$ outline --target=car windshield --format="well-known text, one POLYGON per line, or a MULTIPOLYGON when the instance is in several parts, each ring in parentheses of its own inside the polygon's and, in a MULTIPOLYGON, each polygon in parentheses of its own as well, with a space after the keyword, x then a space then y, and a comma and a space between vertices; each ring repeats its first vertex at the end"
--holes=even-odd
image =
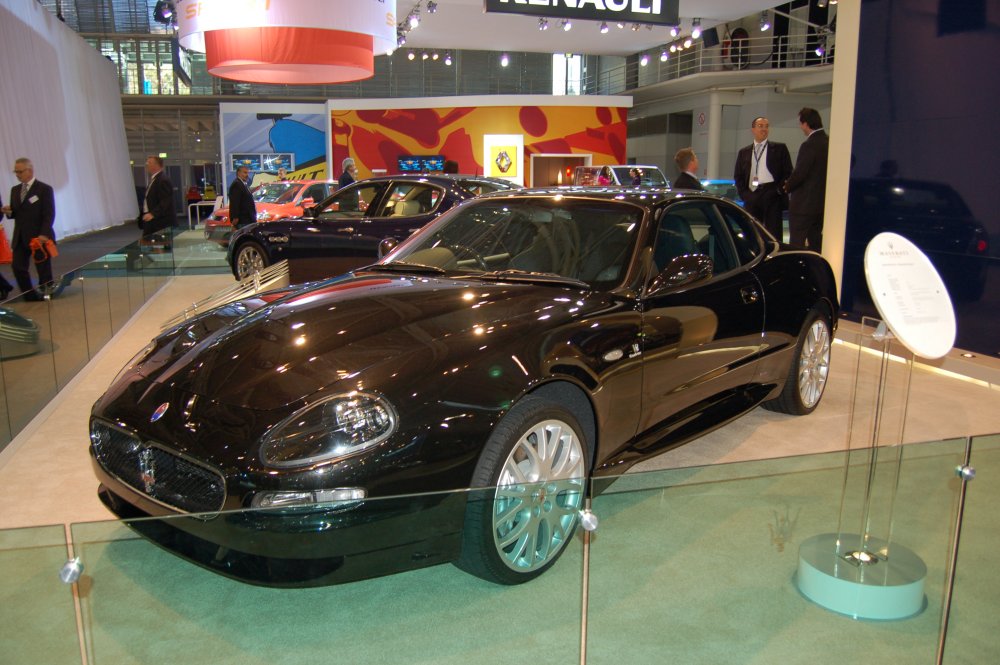
POLYGON ((624 202, 564 198, 559 200, 540 198, 501 199, 470 202, 449 212, 435 225, 403 245, 385 259, 386 263, 401 262, 487 276, 499 274, 503 276, 538 274, 580 281, 595 286, 617 284, 624 275, 642 216, 642 209, 624 202))
POLYGON ((632 183, 633 177, 630 172, 633 168, 638 172, 641 186, 648 187, 662 187, 669 186, 663 175, 658 168, 653 167, 631 166, 616 166, 613 170, 619 182, 623 184, 628 185, 632 183))
POLYGON ((253 197, 257 203, 286 203, 292 201, 300 185, 295 183, 281 182, 274 182, 261 185, 253 192, 253 197))

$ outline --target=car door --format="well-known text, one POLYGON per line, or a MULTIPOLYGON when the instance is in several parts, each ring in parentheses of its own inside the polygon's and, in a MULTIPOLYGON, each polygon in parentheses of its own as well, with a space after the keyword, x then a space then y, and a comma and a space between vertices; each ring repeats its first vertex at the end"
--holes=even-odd
POLYGON ((761 345, 764 320, 762 289, 733 238, 733 233, 711 200, 679 200, 664 209, 657 222, 655 235, 652 239, 654 262, 661 271, 677 256, 700 254, 713 259, 712 277, 687 285, 646 293, 640 301, 642 315, 643 407, 639 432, 654 433, 646 437, 649 447, 665 446, 696 431, 701 431, 745 409, 744 387, 752 382, 761 345))
POLYGON ((429 182, 399 180, 391 184, 378 210, 355 226, 353 242, 359 254, 370 256, 373 262, 377 257, 378 244, 385 238, 392 238, 402 241, 421 228, 429 221, 434 218, 444 196, 444 189, 429 182))

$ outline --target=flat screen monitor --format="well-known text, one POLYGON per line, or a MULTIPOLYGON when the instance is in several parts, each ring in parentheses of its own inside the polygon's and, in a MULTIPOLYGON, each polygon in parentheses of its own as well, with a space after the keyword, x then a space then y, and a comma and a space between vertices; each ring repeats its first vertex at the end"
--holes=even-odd
POLYGON ((403 173, 412 172, 423 172, 442 171, 445 159, 443 155, 408 155, 398 157, 398 163, 399 171, 403 173))

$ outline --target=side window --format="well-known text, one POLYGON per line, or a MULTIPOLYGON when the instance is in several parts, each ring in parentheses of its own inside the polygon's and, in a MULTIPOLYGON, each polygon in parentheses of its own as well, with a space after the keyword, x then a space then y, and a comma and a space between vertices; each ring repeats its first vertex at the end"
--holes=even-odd
POLYGON ((731 240, 715 210, 714 203, 707 201, 679 202, 667 208, 661 215, 654 244, 654 260, 658 270, 662 271, 673 258, 688 254, 705 254, 713 260, 713 274, 721 274, 738 266, 731 240))
POLYGON ((317 203, 323 200, 327 196, 325 188, 322 184, 315 184, 307 188, 303 195, 303 199, 309 198, 313 199, 314 203, 317 203))
POLYGON ((383 182, 357 186, 350 186, 338 192, 326 205, 318 217, 322 219, 360 218, 364 216, 373 202, 377 200, 384 188, 383 182))
POLYGON ((395 184, 386 200, 384 207, 378 216, 383 217, 407 217, 427 214, 435 209, 441 197, 441 191, 437 188, 425 183, 400 182, 395 184))
POLYGON ((733 241, 737 255, 741 264, 746 264, 754 260, 763 251, 754 223, 742 209, 734 206, 719 204, 718 209, 728 229, 733 241))

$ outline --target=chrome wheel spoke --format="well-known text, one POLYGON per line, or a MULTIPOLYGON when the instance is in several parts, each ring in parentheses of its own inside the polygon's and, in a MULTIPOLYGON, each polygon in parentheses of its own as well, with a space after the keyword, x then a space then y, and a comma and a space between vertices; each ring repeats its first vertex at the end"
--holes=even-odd
POLYGON ((805 406, 810 408, 816 405, 822 396, 827 381, 830 361, 830 339, 829 330, 824 320, 816 320, 810 327, 805 338, 800 355, 798 373, 798 383, 800 399, 805 406))

